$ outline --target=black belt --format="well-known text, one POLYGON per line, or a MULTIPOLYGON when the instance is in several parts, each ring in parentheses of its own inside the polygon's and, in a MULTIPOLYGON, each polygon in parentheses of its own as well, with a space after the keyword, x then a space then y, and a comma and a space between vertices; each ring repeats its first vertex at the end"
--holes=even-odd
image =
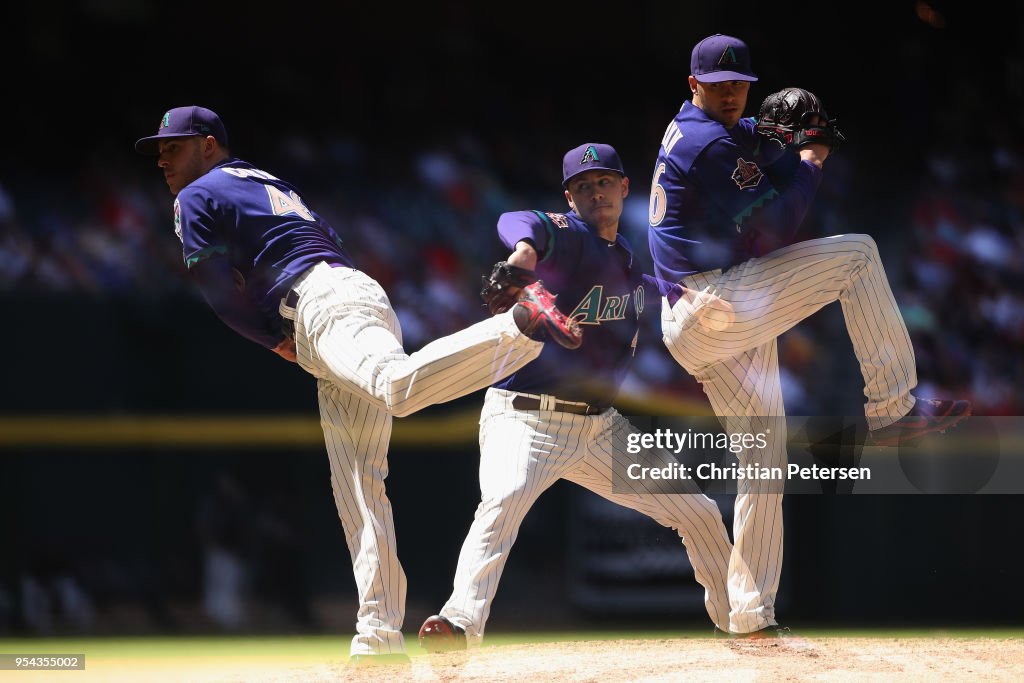
MULTIPOLYGON (((285 336, 294 341, 294 329, 295 325, 294 321, 282 316, 281 327, 281 331, 285 336)), ((285 306, 293 309, 297 307, 299 298, 299 293, 294 289, 290 288, 283 300, 285 306)), ((321 261, 333 268, 351 268, 351 266, 339 262, 329 261, 321 261)), ((301 275, 299 277, 308 273, 311 268, 301 275)))
POLYGON ((289 339, 295 342, 295 322, 282 316, 280 328, 282 333, 289 339))
MULTIPOLYGON (((295 325, 294 321, 281 315, 281 331, 286 337, 294 341, 295 335, 294 336, 295 325)), ((291 288, 284 299, 284 302, 287 307, 294 309, 297 305, 299 297, 298 292, 291 288)))
POLYGON ((568 402, 555 399, 548 401, 548 405, 543 407, 541 398, 522 395, 516 395, 512 401, 512 407, 517 410, 529 411, 542 410, 550 410, 581 415, 595 415, 604 413, 607 408, 582 403, 568 402))

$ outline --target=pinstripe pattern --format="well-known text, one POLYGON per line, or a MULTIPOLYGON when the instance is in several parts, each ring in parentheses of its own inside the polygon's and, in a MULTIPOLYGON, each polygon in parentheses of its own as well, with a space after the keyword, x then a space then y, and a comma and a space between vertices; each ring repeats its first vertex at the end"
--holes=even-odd
POLYGON ((318 379, 318 396, 322 425, 330 464, 332 488, 352 561, 360 603, 351 655, 404 653, 403 625, 407 580, 398 559, 392 510, 383 484, 388 474, 387 454, 393 415, 404 416, 432 404, 448 401, 485 387, 519 369, 538 356, 543 345, 520 334, 509 312, 489 319, 434 342, 409 356, 402 350, 400 325, 382 288, 360 271, 321 264, 311 269, 292 286, 299 296, 295 310, 282 305, 282 315, 295 321, 295 341, 299 365, 318 379))
POLYGON ((320 264, 298 279, 293 287, 300 295, 295 312, 282 308, 282 314, 296 318, 295 339, 299 365, 319 379, 328 379, 347 391, 363 396, 398 417, 406 416, 430 405, 446 402, 480 389, 518 370, 538 356, 543 344, 521 335, 509 311, 432 342, 409 356, 402 349, 399 322, 383 289, 371 278, 360 271, 320 264))
MULTIPOLYGON (((705 288, 733 305, 736 320, 723 331, 697 324, 697 310, 683 298, 671 309, 663 299, 662 326, 665 344, 674 358, 699 381, 727 431, 754 433, 773 429, 766 449, 745 449, 740 462, 784 467, 787 459, 784 420, 757 419, 785 415, 779 375, 776 337, 829 303, 839 300, 865 383, 865 411, 870 429, 887 426, 909 412, 915 401, 910 392, 917 384, 914 354, 907 331, 891 291, 874 241, 867 235, 849 234, 797 243, 729 269, 697 274, 684 279, 683 285, 699 291, 705 288)), ((747 632, 775 624, 774 608, 783 556, 782 494, 759 490, 766 482, 744 480, 738 481, 733 530, 735 545, 729 567, 731 631, 747 632)))
POLYGON ((351 393, 344 392, 326 380, 317 380, 321 419, 330 465, 332 488, 353 565, 359 603, 355 635, 351 647, 351 654, 396 653, 405 652, 402 631, 406 593, 406 577, 397 557, 396 541, 391 505, 386 495, 384 481, 388 473, 387 454, 393 418, 386 411, 351 393))
MULTIPOLYGON (((521 524, 536 499, 559 478, 572 481, 615 503, 640 511, 660 523, 679 531, 699 583, 705 588, 705 605, 714 623, 724 629, 728 625, 729 611, 726 573, 732 548, 717 505, 693 486, 694 494, 653 494, 639 485, 631 492, 612 491, 612 469, 617 459, 623 472, 632 461, 626 450, 628 434, 638 431, 613 408, 601 415, 584 416, 552 411, 516 411, 511 404, 515 393, 493 388, 488 391, 482 414, 480 436, 481 453, 480 470, 481 502, 461 550, 452 594, 440 614, 466 629, 469 644, 480 644, 500 577, 521 524)), ((662 454, 666 462, 675 462, 669 454, 662 454)))

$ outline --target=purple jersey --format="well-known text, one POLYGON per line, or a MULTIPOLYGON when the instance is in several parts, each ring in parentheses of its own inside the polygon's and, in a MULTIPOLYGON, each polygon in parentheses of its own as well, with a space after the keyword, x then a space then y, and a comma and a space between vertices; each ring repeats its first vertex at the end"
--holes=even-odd
POLYGON ((190 274, 198 284, 204 297, 222 320, 240 334, 272 350, 284 338, 278 307, 293 281, 308 269, 322 261, 335 265, 354 266, 341 249, 341 240, 329 225, 306 206, 294 187, 239 159, 227 159, 181 190, 174 203, 175 232, 182 241, 185 262, 190 274))
POLYGON ((794 237, 819 186, 822 172, 813 163, 800 161, 793 152, 783 152, 775 145, 762 145, 753 119, 743 119, 730 130, 710 118, 688 100, 666 130, 655 166, 650 207, 649 242, 657 277, 675 284, 688 274, 721 268, 726 269, 748 259, 773 251, 794 241, 794 237))
POLYGON ((640 272, 633 264, 633 254, 625 237, 619 233, 615 243, 602 239, 575 213, 558 214, 535 211, 504 213, 498 223, 499 236, 511 251, 520 240, 531 241, 538 253, 537 276, 548 290, 558 295, 558 308, 585 326, 582 347, 570 351, 552 343, 545 344, 540 356, 524 368, 493 386, 517 392, 554 395, 563 400, 584 402, 601 407, 609 407, 623 380, 634 355, 639 331, 639 318, 647 295, 640 272))

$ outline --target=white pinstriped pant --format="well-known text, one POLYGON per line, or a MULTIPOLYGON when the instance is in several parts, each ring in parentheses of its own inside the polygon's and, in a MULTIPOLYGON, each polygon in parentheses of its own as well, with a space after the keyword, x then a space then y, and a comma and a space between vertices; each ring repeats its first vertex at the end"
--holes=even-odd
POLYGON ((483 388, 521 368, 538 356, 543 345, 522 335, 509 313, 498 315, 431 343, 409 356, 402 350, 400 325, 383 289, 372 278, 357 270, 319 264, 298 279, 292 287, 299 295, 295 310, 282 305, 282 315, 295 320, 295 339, 299 366, 317 378, 321 422, 330 461, 332 488, 352 560, 360 607, 350 654, 387 654, 404 652, 403 627, 407 580, 397 557, 393 518, 384 483, 388 473, 387 455, 393 415, 405 416, 431 404, 444 402, 483 388))
MULTIPOLYGON (((518 411, 511 406, 515 393, 492 388, 487 393, 481 417, 480 438, 481 453, 480 468, 481 501, 460 553, 452 594, 439 614, 466 629, 468 644, 479 645, 505 563, 525 516, 539 496, 560 478, 570 480, 616 503, 643 513, 661 524, 677 530, 684 543, 698 582, 705 588, 705 606, 712 620, 724 630, 728 624, 729 606, 726 574, 731 550, 727 532, 716 504, 693 485, 694 494, 652 494, 641 485, 631 492, 613 490, 612 467, 616 459, 621 473, 636 459, 627 454, 627 437, 638 431, 613 408, 600 415, 587 416, 555 411, 518 411)), ((677 462, 669 453, 653 452, 667 464, 677 462)))
MULTIPOLYGON (((740 464, 757 463, 766 467, 785 467, 787 459, 784 420, 756 419, 785 416, 779 374, 776 338, 827 304, 840 300, 848 332, 865 382, 865 412, 870 429, 885 427, 908 413, 916 401, 910 393, 917 383, 915 361, 909 335, 894 299, 874 241, 867 235, 851 234, 799 242, 724 271, 711 271, 684 278, 683 284, 694 291, 708 290, 733 306, 736 320, 724 330, 716 331, 697 323, 699 310, 683 298, 671 309, 663 298, 662 328, 664 341, 675 360, 700 382, 713 408, 728 432, 760 432, 772 427, 767 449, 747 449, 740 456, 740 464)), ((738 481, 733 532, 735 544, 729 566, 730 629, 741 634, 776 624, 774 604, 780 577, 783 552, 782 493, 758 491, 766 486, 757 480, 738 481)))

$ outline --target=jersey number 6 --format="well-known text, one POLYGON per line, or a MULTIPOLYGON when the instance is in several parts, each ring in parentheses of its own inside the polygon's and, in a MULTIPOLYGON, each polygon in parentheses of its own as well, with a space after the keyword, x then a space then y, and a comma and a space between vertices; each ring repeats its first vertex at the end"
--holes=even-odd
POLYGON ((666 192, 664 188, 659 183, 659 179, 666 172, 666 167, 665 163, 660 163, 657 167, 653 178, 652 183, 649 207, 649 217, 650 225, 655 226, 661 223, 664 218, 667 211, 666 192))

